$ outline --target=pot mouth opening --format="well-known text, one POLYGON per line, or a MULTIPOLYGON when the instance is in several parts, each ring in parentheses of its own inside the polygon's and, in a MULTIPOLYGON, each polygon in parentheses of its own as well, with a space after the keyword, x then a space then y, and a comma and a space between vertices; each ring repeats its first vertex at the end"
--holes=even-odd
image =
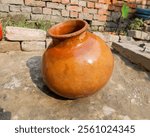
POLYGON ((57 39, 61 38, 59 39, 67 38, 71 37, 76 36, 82 33, 88 29, 88 23, 86 21, 82 20, 78 20, 80 19, 76 20, 69 20, 58 24, 52 27, 48 30, 48 34, 53 38, 59 38, 57 39))

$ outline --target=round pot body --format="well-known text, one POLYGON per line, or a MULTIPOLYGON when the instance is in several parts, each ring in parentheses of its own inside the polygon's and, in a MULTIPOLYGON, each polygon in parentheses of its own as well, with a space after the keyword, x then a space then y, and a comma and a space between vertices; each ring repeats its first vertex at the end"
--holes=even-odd
POLYGON ((75 98, 84 97, 90 95, 94 93, 100 89, 106 84, 110 77, 113 69, 114 61, 110 48, 106 45, 104 41, 95 35, 87 31, 89 25, 85 21, 81 20, 71 20, 58 24, 54 26, 48 30, 49 35, 53 38, 52 42, 45 52, 43 56, 42 65, 42 70, 43 78, 48 87, 54 92, 59 95, 64 97, 73 99, 75 98))

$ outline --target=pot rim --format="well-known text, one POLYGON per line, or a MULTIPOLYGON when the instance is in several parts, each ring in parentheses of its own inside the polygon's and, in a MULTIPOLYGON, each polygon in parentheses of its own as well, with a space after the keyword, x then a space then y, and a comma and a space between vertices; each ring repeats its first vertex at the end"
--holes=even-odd
POLYGON ((49 37, 50 35, 52 38, 63 39, 71 37, 76 36, 84 32, 88 29, 89 26, 87 22, 83 20, 79 19, 71 19, 57 24, 55 25, 49 29, 48 30, 49 37), (59 27, 64 25, 68 23, 69 22, 73 23, 77 22, 75 23, 79 22, 84 24, 82 28, 76 31, 66 34, 58 35, 53 33, 53 31, 59 27))

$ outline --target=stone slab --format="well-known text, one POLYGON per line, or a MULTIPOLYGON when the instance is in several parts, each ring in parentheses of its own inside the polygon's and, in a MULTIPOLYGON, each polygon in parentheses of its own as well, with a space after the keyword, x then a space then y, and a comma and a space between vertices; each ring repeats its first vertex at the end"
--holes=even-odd
POLYGON ((0 53, 3 53, 11 51, 20 51, 20 42, 16 42, 4 41, 0 41, 0 53))
POLYGON ((133 44, 125 43, 114 42, 112 45, 112 47, 116 50, 123 56, 130 60, 132 62, 141 66, 150 71, 150 47, 147 46, 147 49, 144 53, 142 48, 138 46, 133 44))
POLYGON ((37 29, 33 29, 25 28, 17 27, 7 26, 6 29, 6 39, 13 41, 28 41, 32 40, 35 41, 33 40, 38 41, 44 41, 46 38, 46 32, 42 30, 37 29))
POLYGON ((34 51, 45 50, 45 41, 23 41, 21 44, 21 49, 24 51, 34 51))
POLYGON ((134 38, 137 39, 141 40, 145 40, 149 41, 150 39, 150 32, 147 32, 135 30, 129 30, 128 33, 129 36, 134 38))

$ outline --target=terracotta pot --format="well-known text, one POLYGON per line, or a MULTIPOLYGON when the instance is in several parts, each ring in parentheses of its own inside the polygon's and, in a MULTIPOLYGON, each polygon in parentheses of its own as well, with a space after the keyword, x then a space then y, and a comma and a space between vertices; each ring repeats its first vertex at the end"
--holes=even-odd
POLYGON ((103 87, 109 79, 112 73, 114 61, 111 51, 104 41, 95 35, 87 31, 89 25, 85 21, 81 20, 71 20, 58 24, 54 26, 48 30, 49 35, 53 38, 52 42, 45 52, 43 56, 42 69, 43 78, 48 87, 54 92, 59 95, 68 98, 75 98, 84 97, 90 95, 94 93, 103 87))

